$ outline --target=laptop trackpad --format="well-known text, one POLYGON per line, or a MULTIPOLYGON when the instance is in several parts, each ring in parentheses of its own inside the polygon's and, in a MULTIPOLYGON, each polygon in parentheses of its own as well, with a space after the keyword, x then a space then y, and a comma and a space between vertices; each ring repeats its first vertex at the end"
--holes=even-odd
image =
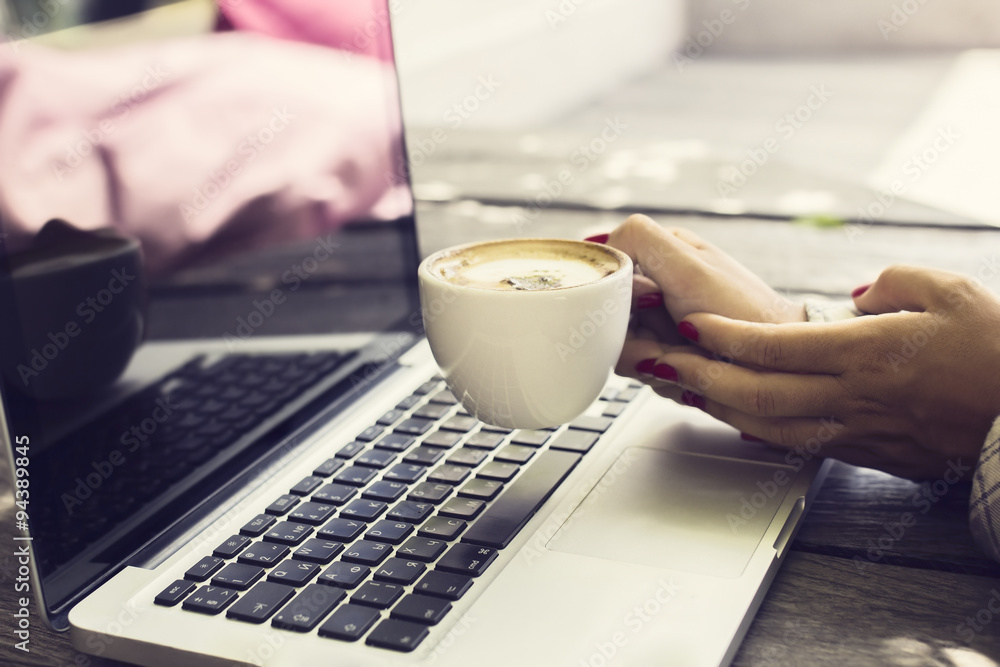
POLYGON ((792 467, 737 459, 633 447, 626 449, 548 543, 549 549, 612 560, 724 577, 739 577, 781 504, 794 473, 792 467))

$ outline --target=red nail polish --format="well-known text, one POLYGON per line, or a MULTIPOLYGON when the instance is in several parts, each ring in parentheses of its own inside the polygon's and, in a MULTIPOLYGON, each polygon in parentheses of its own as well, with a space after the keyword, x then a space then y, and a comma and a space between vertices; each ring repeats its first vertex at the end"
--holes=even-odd
POLYGON ((766 442, 762 439, 746 433, 741 433, 740 436, 742 440, 750 442, 754 442, 761 443, 766 442))
POLYGON ((699 334, 696 328, 690 323, 686 321, 681 321, 678 326, 678 333, 682 336, 694 342, 698 342, 699 338, 699 334))
POLYGON ((658 379, 673 382, 678 382, 679 378, 677 370, 673 367, 667 364, 660 363, 655 365, 652 370, 652 374, 658 379))
POLYGON ((600 234, 585 238, 584 240, 590 242, 603 244, 607 242, 609 238, 609 234, 605 233, 606 234, 600 234))
POLYGON ((636 364, 635 369, 639 374, 648 375, 653 374, 656 363, 656 359, 651 358, 643 360, 636 364))
POLYGON ((684 391, 681 397, 681 401, 686 405, 694 407, 704 411, 706 408, 705 398, 690 391, 684 391))
POLYGON ((636 302, 637 308, 644 309, 655 307, 662 306, 664 302, 662 293, 648 293, 650 294, 645 294, 638 297, 636 302))
POLYGON ((856 298, 866 293, 871 286, 871 283, 866 285, 860 286, 853 290, 851 294, 852 298, 856 298))

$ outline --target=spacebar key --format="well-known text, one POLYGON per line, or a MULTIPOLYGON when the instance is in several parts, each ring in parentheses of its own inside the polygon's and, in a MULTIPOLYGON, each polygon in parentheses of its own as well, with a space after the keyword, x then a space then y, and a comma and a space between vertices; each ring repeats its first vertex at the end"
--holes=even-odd
POLYGON ((475 522, 462 538, 462 542, 498 548, 505 548, 581 459, 581 455, 565 451, 547 450, 539 455, 536 459, 498 498, 475 522))

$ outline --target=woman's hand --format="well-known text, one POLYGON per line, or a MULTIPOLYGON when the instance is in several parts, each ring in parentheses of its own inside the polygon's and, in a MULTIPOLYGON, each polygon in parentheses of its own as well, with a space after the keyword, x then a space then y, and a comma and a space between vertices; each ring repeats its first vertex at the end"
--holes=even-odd
POLYGON ((746 321, 778 323, 806 321, 804 307, 783 297, 745 267, 724 252, 687 230, 663 228, 645 215, 632 215, 608 236, 606 243, 628 254, 638 269, 633 285, 633 321, 615 373, 638 378, 642 369, 636 370, 637 364, 660 355, 674 345, 688 344, 677 332, 677 324, 692 312, 708 312, 746 321))
POLYGON ((774 325, 742 321, 710 312, 688 314, 680 328, 698 347, 666 347, 645 367, 671 369, 648 378, 658 393, 701 408, 743 432, 782 447, 807 447, 814 453, 916 479, 970 477, 991 424, 1000 413, 1000 299, 967 277, 942 271, 901 266, 887 269, 869 289, 855 297, 855 305, 869 316, 832 323, 774 325), (675 383, 661 379, 672 373, 675 383))

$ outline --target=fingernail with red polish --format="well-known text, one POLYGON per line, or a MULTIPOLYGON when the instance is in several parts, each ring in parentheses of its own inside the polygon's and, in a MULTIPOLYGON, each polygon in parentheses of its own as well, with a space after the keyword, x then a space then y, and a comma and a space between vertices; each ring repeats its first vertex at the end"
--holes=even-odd
POLYGON ((706 408, 705 398, 690 391, 684 391, 681 396, 681 401, 686 405, 698 408, 704 411, 706 408))
POLYGON ((652 375, 656 364, 656 359, 651 358, 640 361, 636 364, 635 369, 637 373, 645 375, 652 375))
POLYGON ((642 295, 637 298, 636 304, 638 308, 643 309, 662 306, 664 302, 662 293, 651 293, 642 295))
POLYGON ((686 321, 681 321, 678 326, 678 333, 682 336, 694 342, 698 342, 699 338, 699 334, 696 328, 690 323, 686 321))
POLYGON ((860 286, 854 289, 851 294, 852 298, 857 298, 866 293, 871 286, 871 283, 866 285, 860 286))
POLYGON ((660 363, 655 365, 652 370, 652 374, 658 379, 671 382, 678 382, 679 378, 677 370, 673 367, 667 364, 660 363))
POLYGON ((607 242, 609 238, 609 234, 605 233, 606 234, 600 234, 585 238, 584 240, 590 242, 603 244, 607 242))
POLYGON ((740 436, 742 440, 750 442, 754 442, 761 443, 766 442, 762 439, 746 433, 741 433, 740 436))

